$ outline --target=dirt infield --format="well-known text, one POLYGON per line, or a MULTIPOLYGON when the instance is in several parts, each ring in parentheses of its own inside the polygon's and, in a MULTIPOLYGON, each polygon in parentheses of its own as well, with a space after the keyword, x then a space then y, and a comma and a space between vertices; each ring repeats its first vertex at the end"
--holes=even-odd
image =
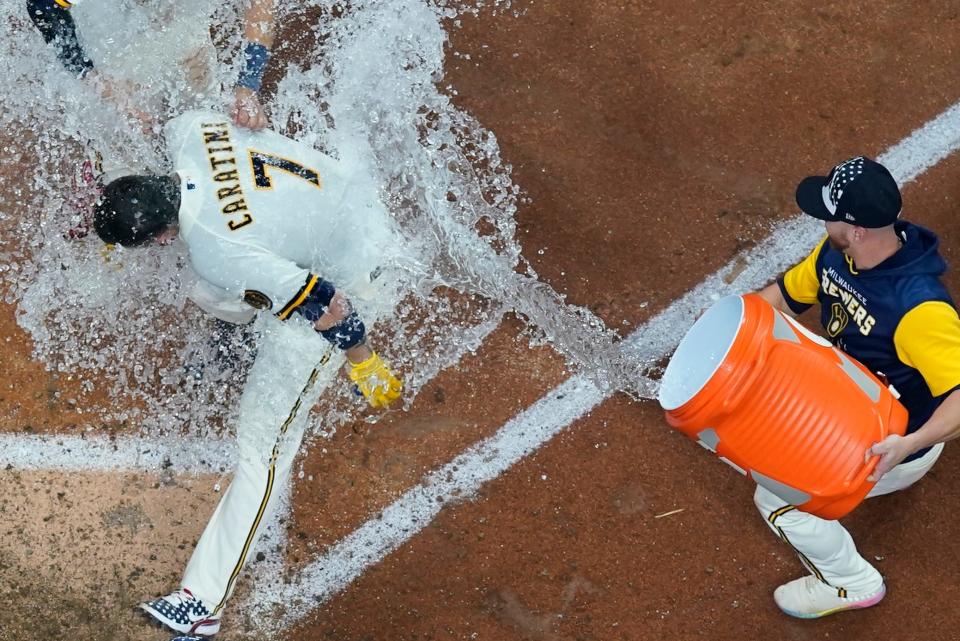
MULTIPOLYGON (((949 2, 822 7, 780 2, 517 2, 506 12, 479 11, 451 25, 446 82, 456 88, 456 102, 494 133, 524 195, 518 218, 523 253, 545 282, 625 335, 796 212, 791 195, 798 179, 857 153, 875 156, 960 99, 955 59, 960 46, 960 12, 949 2)), ((470 498, 448 505, 423 531, 278 638, 293 641, 441 640, 538 641, 817 639, 957 639, 950 616, 960 595, 955 576, 960 554, 954 514, 960 509, 959 455, 951 445, 928 477, 909 491, 868 502, 847 520, 861 550, 885 575, 890 593, 880 607, 809 622, 788 619, 773 604, 772 589, 803 572, 793 555, 764 527, 752 503, 752 486, 665 425, 657 403, 616 395, 470 498)), ((3 543, 0 552, 0 640, 71 638, 158 641, 169 636, 140 621, 132 606, 174 583, 217 498, 218 476, 182 478, 166 474, 52 474, 0 471, 3 543)), ((510 316, 475 353, 428 384, 409 413, 396 413, 372 427, 361 422, 305 452, 285 529, 291 543, 284 579, 382 510, 429 472, 497 429, 569 376, 563 360, 547 347, 530 349, 521 322, 510 316)), ((60 382, 33 363, 10 306, 3 306, 0 407, 5 431, 72 431, 80 419, 54 395, 60 382)), ((951 155, 905 189, 905 217, 936 229, 947 261, 960 262, 960 160, 951 155)), ((220 638, 244 638, 256 624, 234 609, 220 638)), ((947 283, 960 293, 956 271, 947 283)))

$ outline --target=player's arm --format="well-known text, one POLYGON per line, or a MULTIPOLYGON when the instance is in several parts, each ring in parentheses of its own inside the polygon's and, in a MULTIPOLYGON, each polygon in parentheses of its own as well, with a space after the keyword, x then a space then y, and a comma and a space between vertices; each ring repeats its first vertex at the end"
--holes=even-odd
POLYGON ((244 14, 244 37, 246 42, 262 44, 269 49, 273 45, 275 33, 274 12, 275 0, 250 0, 244 14))
POLYGON ((251 275, 244 284, 246 301, 259 309, 269 309, 281 320, 285 321, 297 315, 309 321, 320 335, 334 346, 344 351, 349 363, 348 375, 362 394, 373 407, 384 407, 399 397, 402 387, 401 383, 384 362, 366 343, 366 327, 343 293, 338 292, 334 284, 285 259, 272 255, 259 255, 254 269, 248 270, 251 275))
POLYGON ((305 281, 304 288, 278 313, 278 317, 288 317, 292 313, 297 313, 313 323, 315 329, 329 342, 344 351, 350 364, 348 375, 372 407, 384 407, 399 397, 402 387, 401 383, 377 354, 366 343, 366 328, 346 297, 331 283, 310 273, 305 281))
POLYGON ((777 310, 795 317, 796 314, 789 306, 782 292, 779 281, 769 285, 757 292, 758 295, 777 310))
POLYGON ((234 105, 230 115, 236 124, 253 129, 263 129, 267 124, 267 119, 259 98, 259 94, 263 76, 270 58, 270 50, 274 42, 275 28, 274 8, 275 0, 249 0, 244 16, 242 55, 243 66, 236 84, 234 105))
POLYGON ((47 43, 55 47, 57 57, 69 72, 79 77, 85 76, 93 67, 93 63, 85 54, 79 40, 75 23, 69 11, 70 3, 66 0, 27 0, 26 4, 28 13, 32 21, 47 43))
POLYGON ((820 254, 824 249, 826 238, 824 238, 806 258, 785 273, 774 283, 759 291, 759 295, 776 309, 784 313, 794 316, 801 314, 816 302, 820 285, 816 269, 816 263, 820 254))
POLYGON ((27 9, 31 19, 47 43, 55 47, 57 57, 69 72, 88 81, 102 97, 116 105, 123 113, 139 122, 145 133, 151 131, 154 121, 152 116, 138 108, 129 97, 129 88, 94 69, 94 65, 84 52, 79 40, 75 23, 69 11, 71 4, 68 0, 27 0, 27 9))
POLYGON ((934 397, 946 397, 926 423, 914 432, 903 437, 892 435, 868 449, 867 456, 880 455, 881 459, 874 474, 877 479, 911 454, 925 448, 960 437, 960 318, 954 308, 945 302, 931 301, 917 306, 904 315, 893 334, 899 360, 920 372, 934 397))
POLYGON ((348 299, 330 282, 303 269, 305 276, 302 285, 275 314, 280 320, 287 320, 296 314, 301 316, 313 324, 314 328, 329 342, 345 352, 349 360, 356 363, 369 357, 369 349, 365 347, 366 330, 362 321, 353 309, 348 299))

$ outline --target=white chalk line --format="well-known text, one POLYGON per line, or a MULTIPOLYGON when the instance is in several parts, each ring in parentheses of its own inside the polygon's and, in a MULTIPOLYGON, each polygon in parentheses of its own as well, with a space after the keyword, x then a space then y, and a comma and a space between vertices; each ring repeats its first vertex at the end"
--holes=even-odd
MULTIPOLYGON (((543 445, 613 393, 599 390, 586 375, 577 375, 555 388, 491 436, 468 449, 451 462, 426 476, 422 482, 299 571, 291 582, 271 591, 258 587, 247 606, 255 613, 282 626, 292 624, 348 585, 427 526, 446 504, 473 496, 480 486, 503 473, 518 461, 543 445)), ((744 251, 630 335, 623 346, 642 363, 651 364, 669 354, 704 303, 721 296, 757 289, 787 267, 801 259, 823 235, 823 224, 800 214, 778 226, 770 236, 750 251, 744 251)), ((960 147, 960 101, 878 157, 903 186, 960 147)))
MULTIPOLYGON (((804 257, 825 234, 822 222, 803 215, 798 215, 778 225, 770 235, 754 247, 741 253, 631 334, 624 342, 624 347, 636 363, 653 363, 670 353, 706 302, 728 295, 743 293, 763 286, 774 277, 804 257)), ((883 153, 876 159, 889 169, 902 187, 960 147, 960 102, 957 102, 935 118, 883 153)), ((651 399, 655 397, 655 386, 641 391, 641 395, 651 399)), ((630 390, 630 384, 621 386, 630 390)))
POLYGON ((234 439, 181 437, 156 438, 84 436, 3 434, 0 438, 0 469, 36 470, 74 472, 128 471, 134 470, 155 471, 167 469, 174 473, 217 474, 234 469, 237 456, 237 448, 234 439))

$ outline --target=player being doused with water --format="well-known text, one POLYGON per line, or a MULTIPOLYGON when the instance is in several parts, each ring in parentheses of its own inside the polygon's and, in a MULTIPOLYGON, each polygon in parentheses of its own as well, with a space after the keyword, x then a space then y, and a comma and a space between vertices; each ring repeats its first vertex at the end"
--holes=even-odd
POLYGON ((180 633, 206 636, 218 632, 223 609, 287 481, 307 424, 307 414, 322 390, 338 376, 341 368, 373 408, 385 407, 400 397, 401 383, 368 342, 367 328, 394 308, 399 290, 391 273, 402 253, 402 241, 367 172, 269 130, 256 132, 236 127, 227 116, 207 111, 192 111, 171 120, 163 131, 174 171, 168 175, 128 175, 107 184, 95 210, 94 229, 101 239, 129 251, 145 244, 183 242, 200 283, 190 297, 205 310, 228 322, 247 323, 257 314, 258 353, 247 378, 237 409, 236 428, 240 457, 235 475, 195 548, 178 590, 140 606, 159 622, 180 633))

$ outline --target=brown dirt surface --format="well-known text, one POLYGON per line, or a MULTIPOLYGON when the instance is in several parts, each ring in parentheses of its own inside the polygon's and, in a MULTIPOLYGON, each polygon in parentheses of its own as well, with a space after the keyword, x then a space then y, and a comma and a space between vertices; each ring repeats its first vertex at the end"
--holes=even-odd
MULTIPOLYGON (((451 31, 446 82, 457 88, 456 102, 494 134, 524 196, 518 219, 523 252, 543 280, 620 331, 636 327, 796 212, 792 197, 797 180, 857 153, 875 156, 954 103, 960 95, 956 61, 960 40, 960 13, 951 2, 843 4, 736 2, 588 2, 516 0, 509 11, 464 15, 451 31)), ((960 477, 950 472, 960 456, 951 445, 929 476, 911 490, 869 502, 847 520, 861 550, 887 577, 889 594, 880 607, 816 621, 789 620, 772 603, 773 588, 803 573, 796 559, 763 525, 752 503, 750 484, 665 425, 659 406, 616 395, 470 498, 447 507, 423 531, 279 638, 291 641, 455 640, 593 641, 899 638, 949 641, 958 638, 950 618, 960 594, 955 575, 960 553, 953 514, 960 510, 960 477)), ((215 501, 214 478, 157 478, 141 474, 58 474, 1 470, 0 640, 72 638, 156 641, 169 637, 142 624, 132 606, 175 583, 215 501)), ((476 353, 430 383, 407 413, 395 413, 374 426, 360 423, 306 449, 289 519, 291 569, 311 560, 469 445, 491 433, 568 376, 562 360, 547 348, 530 349, 520 323, 509 318, 476 353)), ((50 397, 62 382, 30 360, 28 339, 14 327, 12 308, 1 306, 0 407, 4 431, 68 432, 79 419, 50 397)), ((960 261, 956 209, 960 200, 960 160, 954 155, 934 166, 905 190, 905 216, 939 231, 945 258, 960 261)), ((229 622, 221 638, 243 638, 243 625, 229 622)), ((947 281, 955 293, 960 285, 953 271, 947 281)))

